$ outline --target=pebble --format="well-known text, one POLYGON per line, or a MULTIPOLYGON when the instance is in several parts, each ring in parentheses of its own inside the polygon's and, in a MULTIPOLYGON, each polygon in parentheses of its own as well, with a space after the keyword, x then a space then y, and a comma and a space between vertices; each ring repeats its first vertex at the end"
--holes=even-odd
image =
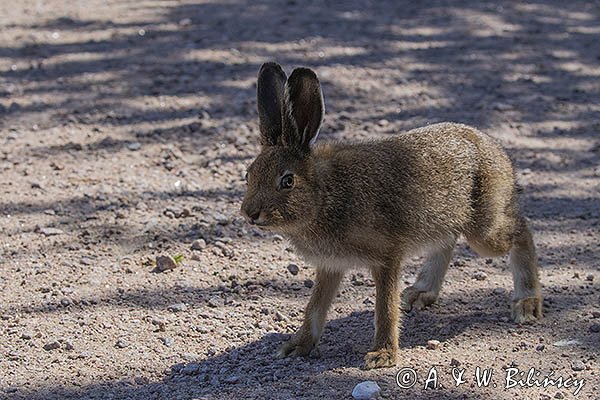
POLYGON ((198 373, 200 368, 200 365, 196 363, 188 363, 182 370, 181 368, 181 373, 185 374, 186 375, 193 375, 198 373))
POLYGON ((159 272, 164 272, 166 271, 175 269, 177 267, 177 263, 175 261, 171 256, 167 255, 161 255, 156 257, 156 270, 159 272))
POLYGON ((64 230, 63 232, 61 229, 49 227, 41 227, 37 229, 37 232, 42 234, 46 236, 52 236, 64 234, 64 230))
POLYGON ((132 142, 127 145, 127 148, 132 151, 136 151, 140 149, 141 147, 141 143, 137 142, 132 142))
POLYGON ((289 273, 295 276, 296 275, 299 273, 299 267, 295 264, 290 264, 287 267, 287 271, 288 269, 289 273))
POLYGON ((46 343, 43 347, 44 350, 49 351, 55 350, 59 348, 60 348, 60 343, 57 341, 53 341, 46 343))
POLYGON ((232 375, 224 379, 224 382, 230 384, 234 384, 238 382, 239 382, 239 377, 236 375, 232 375))
POLYGON ((592 274, 588 274, 586 277, 586 281, 588 281, 592 282, 594 279, 594 275, 592 274))
POLYGON ((486 273, 481 271, 476 271, 472 276, 473 278, 477 280, 482 281, 487 279, 487 275, 486 273))
POLYGON ((224 302, 222 298, 218 296, 212 296, 208 301, 208 305, 211 307, 216 308, 222 306, 223 306, 224 302))
POLYGON ((435 350, 439 348, 440 344, 440 341, 436 340, 428 340, 426 345, 427 349, 431 350, 435 350))
POLYGON ((573 371, 582 371, 586 369, 585 365, 582 361, 578 360, 571 362, 571 367, 573 371))
POLYGON ((33 335, 33 334, 29 332, 26 332, 21 334, 21 339, 25 340, 29 340, 32 339, 33 335))
POLYGON ((214 215, 214 218, 218 225, 228 225, 229 223, 229 219, 224 214, 218 213, 214 215))
POLYGON ((583 343, 582 342, 576 339, 564 339, 553 343, 553 346, 560 347, 565 347, 577 345, 581 345, 583 343))
POLYGON ((536 351, 543 351, 545 349, 545 345, 543 344, 538 344, 536 347, 536 351))
POLYGON ((177 303, 170 305, 168 308, 169 311, 176 312, 182 312, 187 310, 187 306, 183 303, 177 303))
POLYGON ((289 321, 289 318, 283 314, 279 311, 276 311, 274 319, 277 321, 281 321, 285 322, 289 321))
POLYGON ((191 245, 191 250, 200 251, 206 248, 206 243, 204 239, 200 238, 193 241, 191 245))
POLYGON ((162 341, 165 346, 170 347, 174 345, 175 341, 173 338, 169 337, 164 337, 166 338, 162 338, 162 341))
POLYGON ((495 294, 499 294, 497 295, 504 294, 506 291, 506 289, 501 287, 498 287, 493 290, 494 295, 495 294))
POLYGON ((600 311, 592 311, 592 318, 600 318, 600 311))
POLYGON ((65 350, 73 350, 74 348, 74 346, 72 342, 67 340, 64 345, 65 350))
POLYGON ((589 330, 594 333, 600 333, 600 325, 599 323, 595 323, 590 326, 589 330))
POLYGON ((304 286, 308 288, 312 288, 314 285, 314 281, 310 279, 306 279, 305 281, 304 279, 304 286))
POLYGON ((123 338, 119 338, 116 343, 116 347, 121 348, 125 348, 130 346, 130 344, 127 340, 123 338))
POLYGON ((372 381, 365 381, 360 383, 355 386, 352 392, 352 397, 357 400, 367 400, 376 399, 379 395, 381 391, 380 386, 376 382, 372 381))
POLYGON ((460 366, 461 362, 456 359, 452 358, 450 364, 451 366, 456 367, 460 366))

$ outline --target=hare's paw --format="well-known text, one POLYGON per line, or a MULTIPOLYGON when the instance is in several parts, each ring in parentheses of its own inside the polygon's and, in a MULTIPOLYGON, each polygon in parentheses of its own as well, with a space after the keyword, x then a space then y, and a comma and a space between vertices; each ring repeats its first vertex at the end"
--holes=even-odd
POLYGON ((420 310, 434 303, 438 299, 438 294, 432 291, 425 291, 417 289, 413 286, 409 286, 402 292, 401 299, 401 306, 402 310, 408 312, 413 309, 420 310))
POLYGON ((397 350, 389 349, 381 349, 379 350, 373 351, 366 354, 364 358, 365 362, 365 369, 370 370, 368 369, 391 367, 395 367, 397 362, 397 350))
POLYGON ((530 297, 513 301, 512 308, 512 314, 513 318, 516 323, 526 323, 535 321, 542 318, 542 299, 540 295, 535 297, 530 297))
POLYGON ((292 337, 290 340, 282 344, 279 349, 277 354, 278 358, 284 358, 290 356, 294 357, 297 356, 317 355, 317 350, 315 346, 316 343, 311 339, 304 337, 296 338, 298 337, 292 337))

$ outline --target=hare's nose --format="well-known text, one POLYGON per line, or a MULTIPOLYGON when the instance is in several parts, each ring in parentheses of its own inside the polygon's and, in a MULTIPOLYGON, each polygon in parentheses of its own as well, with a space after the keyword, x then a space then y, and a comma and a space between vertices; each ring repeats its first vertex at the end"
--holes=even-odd
POLYGON ((259 218, 260 214, 260 210, 257 211, 253 213, 248 213, 248 216, 250 224, 254 224, 259 218))

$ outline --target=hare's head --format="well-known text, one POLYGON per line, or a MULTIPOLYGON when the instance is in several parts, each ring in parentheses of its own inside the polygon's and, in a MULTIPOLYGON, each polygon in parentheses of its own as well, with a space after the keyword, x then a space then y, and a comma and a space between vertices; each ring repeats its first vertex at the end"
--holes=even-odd
POLYGON ((250 223, 279 230, 286 231, 311 220, 319 203, 318 185, 314 162, 311 152, 311 146, 317 136, 322 121, 324 108, 320 85, 317 76, 312 70, 304 68, 296 68, 288 79, 279 65, 274 63, 266 63, 261 67, 258 78, 257 98, 262 150, 247 170, 247 189, 242 206, 242 212, 250 223))

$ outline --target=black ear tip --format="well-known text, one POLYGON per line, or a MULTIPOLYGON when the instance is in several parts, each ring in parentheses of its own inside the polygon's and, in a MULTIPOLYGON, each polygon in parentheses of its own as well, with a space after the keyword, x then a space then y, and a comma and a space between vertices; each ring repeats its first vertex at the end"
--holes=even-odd
POLYGON ((278 63, 274 62, 265 62, 267 63, 263 63, 259 71, 259 74, 264 72, 268 70, 283 71, 281 67, 278 63))
POLYGON ((299 67, 294 69, 290 75, 290 79, 291 81, 292 77, 295 79, 306 78, 310 78, 318 81, 318 79, 317 75, 312 69, 305 67, 299 67))

